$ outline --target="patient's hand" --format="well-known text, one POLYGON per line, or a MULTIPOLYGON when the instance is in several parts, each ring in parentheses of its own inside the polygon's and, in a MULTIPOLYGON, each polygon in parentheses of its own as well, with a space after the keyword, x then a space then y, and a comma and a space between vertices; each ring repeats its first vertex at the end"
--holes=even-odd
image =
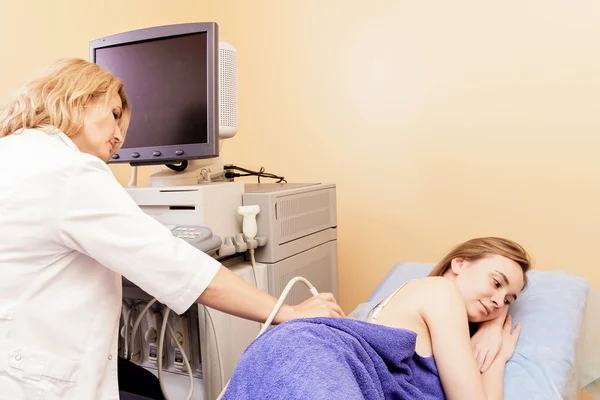
POLYGON ((505 363, 511 358, 513 354, 521 332, 521 324, 519 323, 515 324, 515 328, 511 333, 512 325, 512 319, 510 315, 508 315, 504 324, 502 331, 502 344, 501 349, 499 355, 505 363))
POLYGON ((484 373, 492 363, 500 351, 502 344, 503 326, 502 321, 491 320, 481 323, 476 333, 471 337, 471 343, 476 360, 481 373, 484 373))

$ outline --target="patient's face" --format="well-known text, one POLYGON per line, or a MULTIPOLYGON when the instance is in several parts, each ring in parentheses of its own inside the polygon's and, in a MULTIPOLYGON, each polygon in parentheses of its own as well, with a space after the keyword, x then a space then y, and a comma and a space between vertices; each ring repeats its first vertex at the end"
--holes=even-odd
POLYGON ((455 282, 464 300, 469 321, 474 322, 481 322, 494 319, 499 316, 508 305, 513 303, 523 287, 524 282, 522 270, 518 263, 508 258, 498 255, 490 255, 484 258, 471 262, 457 258, 452 261, 452 271, 456 274, 455 282))

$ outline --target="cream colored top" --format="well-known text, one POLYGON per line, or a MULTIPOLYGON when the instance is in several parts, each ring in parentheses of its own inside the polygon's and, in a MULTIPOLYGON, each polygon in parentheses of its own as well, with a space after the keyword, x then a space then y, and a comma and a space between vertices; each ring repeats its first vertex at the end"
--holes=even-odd
POLYGON ((411 279, 403 284, 392 293, 382 300, 371 312, 368 317, 367 322, 373 322, 377 320, 377 318, 383 309, 389 302, 405 285, 411 281, 411 279))

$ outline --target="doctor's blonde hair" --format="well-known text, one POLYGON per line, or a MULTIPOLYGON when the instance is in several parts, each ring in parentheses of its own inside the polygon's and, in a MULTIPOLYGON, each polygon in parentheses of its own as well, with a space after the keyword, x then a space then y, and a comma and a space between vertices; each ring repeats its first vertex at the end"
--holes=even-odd
POLYGON ((531 269, 531 258, 524 248, 515 242, 507 239, 495 237, 484 237, 469 240, 457 246, 440 261, 428 276, 442 276, 450 269, 452 260, 456 258, 461 258, 471 262, 484 258, 490 255, 498 255, 503 256, 517 263, 522 268, 524 281, 523 289, 525 289, 528 282, 526 273, 531 269))
POLYGON ((108 72, 104 71, 96 64, 77 58, 68 58, 59 60, 50 65, 42 76, 25 84, 13 100, 0 109, 0 138, 4 137, 23 129, 36 128, 51 134, 62 132, 70 137, 79 131, 83 127, 84 121, 84 106, 92 101, 103 99, 106 112, 112 113, 109 102, 116 94, 120 97, 122 104, 122 113, 118 124, 124 139, 130 121, 130 107, 121 81, 108 72))

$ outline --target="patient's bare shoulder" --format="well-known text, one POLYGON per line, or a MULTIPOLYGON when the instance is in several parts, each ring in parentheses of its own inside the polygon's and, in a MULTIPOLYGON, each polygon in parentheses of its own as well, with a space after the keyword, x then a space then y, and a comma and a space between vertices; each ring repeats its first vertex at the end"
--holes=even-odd
POLYGON ((445 302, 444 298, 448 296, 447 293, 451 293, 456 290, 452 282, 445 278, 435 277, 429 277, 409 281, 396 292, 387 305, 381 310, 376 323, 396 328, 401 328, 411 330, 417 333, 416 350, 419 355, 426 356, 432 354, 432 345, 427 321, 432 314, 428 311, 434 306, 441 310, 445 309, 445 302))
POLYGON ((428 277, 420 280, 419 294, 420 310, 424 318, 435 315, 439 313, 453 312, 461 314, 466 312, 464 303, 459 292, 454 283, 449 279, 442 277, 428 277))
POLYGON ((435 297, 442 296, 453 298, 459 297, 459 293, 454 284, 451 280, 443 277, 435 276, 437 277, 426 277, 412 281, 407 286, 414 296, 428 301, 433 295, 435 297))
POLYGON ((444 277, 438 276, 428 277, 417 280, 421 286, 422 289, 429 291, 433 291, 440 290, 447 294, 447 292, 453 292, 458 293, 454 284, 450 279, 444 277))
POLYGON ((392 294, 381 312, 379 320, 385 319, 387 323, 392 324, 392 321, 399 321, 402 316, 415 315, 420 315, 423 307, 437 297, 439 292, 443 293, 450 290, 454 285, 447 279, 439 277, 427 277, 409 281, 392 294))
POLYGON ((394 301, 390 302, 390 308, 394 308, 401 307, 405 309, 411 308, 417 311, 423 318, 426 312, 432 309, 447 309, 447 307, 456 307, 460 310, 464 309, 464 304, 456 287, 452 281, 446 278, 440 277, 427 277, 408 282, 398 293, 395 297, 394 301))

